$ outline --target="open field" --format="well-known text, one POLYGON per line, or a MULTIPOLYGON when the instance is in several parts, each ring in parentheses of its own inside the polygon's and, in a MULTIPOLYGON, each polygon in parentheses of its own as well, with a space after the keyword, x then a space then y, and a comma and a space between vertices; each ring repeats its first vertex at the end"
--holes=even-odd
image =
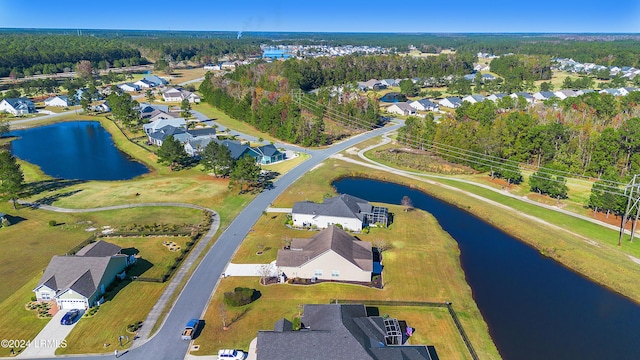
MULTIPOLYGON (((259 330, 272 329, 275 322, 284 316, 290 320, 297 314, 297 305, 308 303, 328 303, 331 298, 346 299, 404 300, 441 302, 452 301, 465 329, 481 358, 496 359, 500 357, 489 336, 487 327, 474 302, 459 262, 459 250, 456 243, 446 232, 442 231, 434 218, 423 211, 404 212, 401 207, 391 205, 389 211, 395 214, 394 223, 387 229, 371 229, 371 233, 356 235, 363 241, 385 239, 392 247, 383 253, 385 287, 381 290, 357 285, 326 283, 305 286, 284 284, 261 286, 257 278, 226 278, 222 280, 205 316, 206 327, 195 343, 201 346, 198 353, 209 354, 222 347, 246 349, 259 330), (223 332, 220 316, 220 306, 223 293, 237 286, 254 287, 261 291, 261 298, 244 308, 227 308, 228 318, 241 317, 230 325, 229 330, 223 332), (411 272, 415 276, 407 276, 407 264, 412 264, 411 272), (416 228, 429 229, 421 234, 414 232, 416 228)), ((466 359, 470 357, 449 315, 444 309, 401 307, 383 307, 381 312, 407 321, 410 326, 415 326, 418 330, 411 343, 435 345, 442 359, 466 359)), ((233 259, 234 263, 258 262, 265 263, 275 260, 277 249, 282 247, 282 237, 310 237, 317 232, 293 230, 284 227, 284 214, 267 214, 260 219, 233 259), (265 244, 265 253, 259 257, 255 255, 257 242, 265 244)), ((330 190, 325 181, 324 189, 309 189, 315 198, 330 190)))
POLYGON ((310 158, 310 155, 305 153, 298 153, 295 158, 273 164, 261 165, 262 169, 276 172, 282 175, 286 173, 296 166, 310 158))
POLYGON ((193 80, 202 77, 204 77, 207 71, 201 65, 196 68, 189 69, 185 69, 179 68, 174 70, 171 76, 167 77, 166 75, 162 74, 158 74, 158 76, 163 77, 169 79, 171 84, 176 84, 185 82, 193 80))

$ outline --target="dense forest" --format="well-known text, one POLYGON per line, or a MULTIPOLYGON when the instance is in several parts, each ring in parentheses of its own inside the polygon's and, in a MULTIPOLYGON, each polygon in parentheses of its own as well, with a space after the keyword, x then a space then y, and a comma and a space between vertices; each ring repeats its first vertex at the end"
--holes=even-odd
POLYGON ((141 56, 139 51, 125 42, 115 39, 107 39, 83 36, 16 34, 8 36, 0 36, 0 48, 4 49, 0 53, 0 76, 10 76, 18 77, 39 74, 51 74, 67 70, 71 71, 80 60, 88 60, 92 62, 95 68, 102 68, 138 65, 147 62, 141 56))

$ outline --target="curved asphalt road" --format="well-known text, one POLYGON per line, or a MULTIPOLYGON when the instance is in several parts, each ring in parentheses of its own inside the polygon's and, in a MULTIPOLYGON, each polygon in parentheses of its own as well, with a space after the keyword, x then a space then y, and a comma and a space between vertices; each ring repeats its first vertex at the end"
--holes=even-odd
MULTIPOLYGON (((280 194, 301 176, 332 155, 389 131, 393 131, 401 127, 400 123, 363 133, 324 149, 309 151, 313 156, 276 180, 271 190, 266 190, 261 193, 240 213, 224 231, 199 264, 178 297, 162 325, 153 337, 147 340, 141 339, 135 340, 132 348, 120 356, 129 359, 183 359, 187 353, 190 342, 181 340, 180 335, 186 322, 192 318, 202 318, 222 273, 243 240, 262 213, 280 194)), ((113 354, 71 356, 75 359, 89 359, 112 358, 113 354)), ((205 324, 205 328, 212 325, 205 324)))

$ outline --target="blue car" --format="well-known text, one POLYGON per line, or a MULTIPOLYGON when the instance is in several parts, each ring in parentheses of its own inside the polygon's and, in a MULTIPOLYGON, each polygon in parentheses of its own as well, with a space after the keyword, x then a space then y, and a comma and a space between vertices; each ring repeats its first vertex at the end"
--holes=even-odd
POLYGON ((76 309, 74 309, 69 311, 62 317, 61 321, 61 325, 70 325, 74 323, 76 319, 80 316, 80 310, 76 309))

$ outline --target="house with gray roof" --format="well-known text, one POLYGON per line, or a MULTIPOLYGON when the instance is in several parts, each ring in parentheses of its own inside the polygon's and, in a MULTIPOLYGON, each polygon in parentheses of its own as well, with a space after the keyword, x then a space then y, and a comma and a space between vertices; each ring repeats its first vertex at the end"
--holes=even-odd
POLYGON ((231 156, 235 161, 242 157, 246 156, 250 156, 256 159, 256 163, 261 156, 256 151, 247 144, 243 144, 237 141, 223 140, 220 144, 227 148, 230 152, 231 156))
POLYGON ((193 138, 187 131, 180 127, 176 127, 168 125, 152 133, 148 134, 148 138, 150 142, 154 145, 158 146, 162 146, 163 142, 170 136, 177 140, 182 144, 184 144, 193 138))
POLYGON ((416 109, 406 102, 398 102, 386 108, 387 113, 391 113, 405 116, 410 115, 414 115, 416 111, 416 109))
POLYGON ((6 112, 16 116, 24 115, 36 112, 35 108, 35 104, 31 100, 27 98, 22 97, 20 98, 6 98, 0 101, 0 112, 6 112))
POLYGON ((186 122, 184 118, 168 118, 164 119, 160 119, 147 124, 143 124, 143 129, 146 134, 150 134, 154 132, 158 131, 166 126, 170 126, 182 128, 186 130, 186 122))
POLYGON ((292 215, 293 225, 299 227, 316 227, 322 229, 326 228, 333 224, 339 224, 343 229, 351 231, 359 231, 368 226, 375 226, 379 224, 383 226, 388 226, 388 208, 374 206, 370 204, 365 200, 346 194, 342 194, 332 198, 325 198, 323 203, 317 203, 305 201, 295 203, 292 209, 292 215))
POLYGON ((534 100, 533 96, 530 94, 526 92, 518 92, 508 95, 515 100, 516 100, 520 97, 524 98, 528 103, 532 103, 534 100))
POLYGON ((424 111, 437 111, 439 107, 439 105, 433 102, 426 98, 418 100, 409 103, 410 106, 417 110, 424 111))
POLYGON ((156 86, 155 83, 144 79, 142 79, 133 83, 133 85, 135 85, 139 87, 139 89, 148 89, 156 86))
POLYGON ((478 103, 484 101, 485 99, 486 98, 482 95, 478 94, 471 94, 473 95, 464 96, 466 97, 462 98, 462 101, 466 101, 472 104, 478 103))
POLYGON ((213 138, 199 137, 197 138, 193 138, 189 140, 184 144, 184 148, 186 153, 191 156, 199 156, 209 143, 215 139, 213 138))
POLYGON ((434 347, 421 345, 408 345, 407 324, 395 318, 367 315, 365 304, 305 304, 301 321, 301 330, 294 331, 289 321, 284 318, 275 324, 273 331, 259 331, 257 337, 256 360, 283 360, 296 359, 315 360, 338 359, 371 360, 437 360, 438 357, 434 347))
POLYGON ((285 157, 285 154, 281 152, 272 144, 268 144, 255 148, 256 152, 260 154, 259 162, 262 164, 269 164, 280 161, 283 161, 285 157))
POLYGON ((143 80, 145 80, 154 84, 156 85, 154 86, 159 86, 168 84, 168 82, 166 79, 159 77, 155 75, 148 75, 143 78, 143 80))
POLYGON ((548 100, 552 98, 557 97, 553 92, 547 91, 539 91, 541 92, 537 92, 532 95, 535 100, 542 101, 548 100))
POLYGON ((439 101, 439 104, 446 107, 451 108, 456 108, 462 105, 462 99, 458 97, 449 97, 439 101))
POLYGON ((119 246, 103 241, 99 241, 86 246, 72 256, 54 256, 51 260, 34 291, 38 301, 55 301, 60 309, 85 309, 99 304, 106 289, 118 276, 123 278, 126 267, 134 263, 136 259, 133 255, 122 254, 119 246))
POLYGON ((369 283, 373 269, 373 255, 371 243, 358 240, 333 224, 309 239, 293 239, 290 248, 278 250, 276 266, 281 274, 288 278, 296 278, 358 282, 369 283))
POLYGON ((508 96, 507 94, 501 93, 495 93, 497 94, 493 94, 486 97, 487 100, 492 100, 490 101, 496 102, 503 98, 508 96))
POLYGON ((58 95, 46 99, 44 102, 45 106, 60 107, 67 107, 71 105, 71 103, 67 95, 58 95))

